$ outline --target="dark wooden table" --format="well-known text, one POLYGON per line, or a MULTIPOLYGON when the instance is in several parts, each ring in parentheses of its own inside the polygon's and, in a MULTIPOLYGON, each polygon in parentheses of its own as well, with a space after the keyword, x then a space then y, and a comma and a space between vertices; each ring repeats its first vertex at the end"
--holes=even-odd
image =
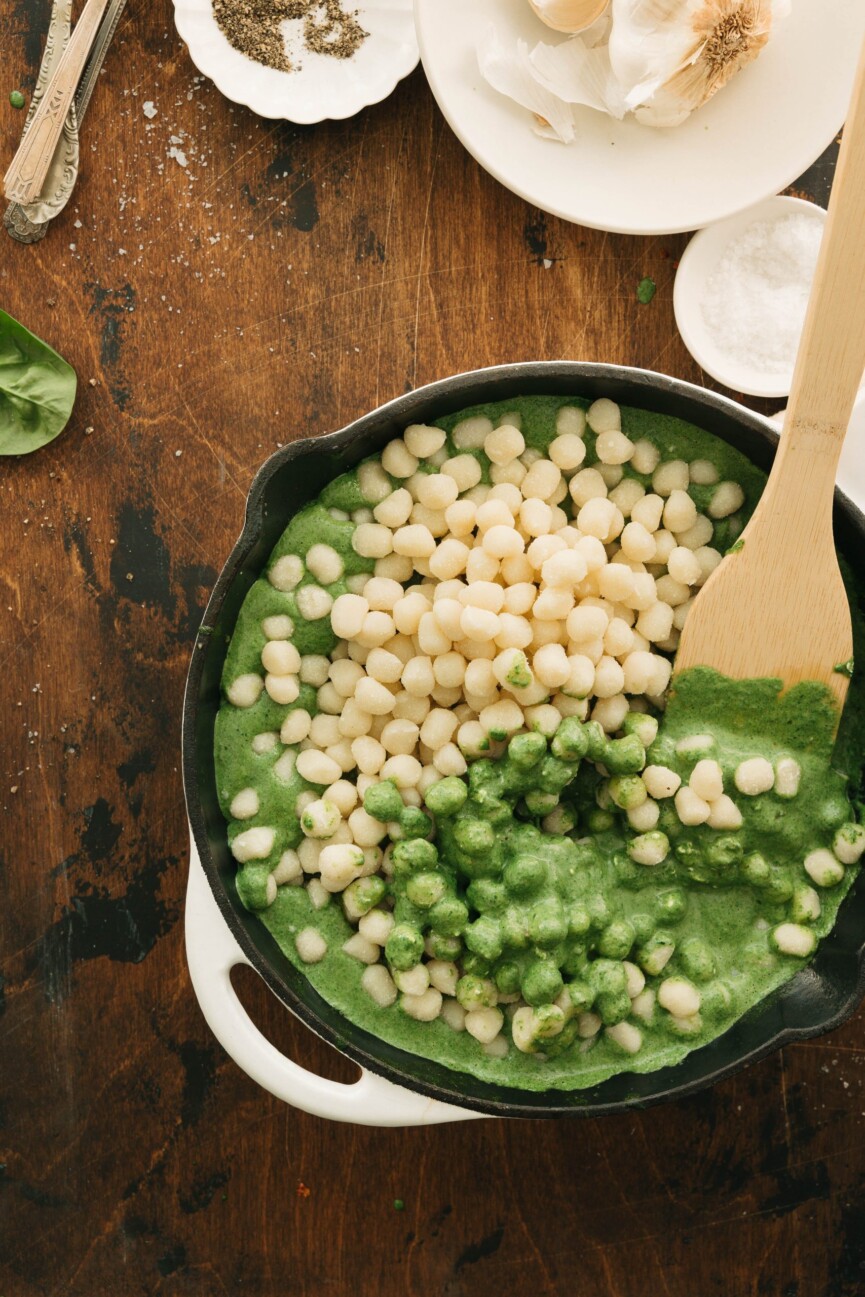
MULTIPOLYGON (((674 330, 670 291, 684 237, 637 239, 594 233, 545 216, 498 187, 461 149, 437 110, 419 70, 385 103, 348 122, 305 128, 257 120, 197 75, 173 29, 169 0, 132 0, 86 123, 82 178, 71 206, 40 245, 22 248, 0 234, 0 302, 63 352, 80 373, 80 395, 69 430, 50 447, 28 458, 0 461, 0 696, 3 741, 0 759, 0 1071, 0 1297, 235 1297, 466 1297, 470 1294, 578 1297, 855 1297, 865 1291, 865 1021, 861 1014, 835 1035, 789 1049, 710 1092, 670 1107, 590 1122, 481 1123, 416 1131, 382 1131, 330 1124, 288 1109, 251 1083, 216 1045, 197 1008, 186 970, 181 929, 188 848, 179 767, 180 704, 189 650, 209 588, 239 529, 253 471, 280 442, 333 429, 385 399, 455 370, 530 357, 571 357, 633 363, 703 382, 674 330), (654 302, 641 307, 634 292, 644 274, 658 281, 654 302)), ((4 168, 23 121, 7 104, 9 89, 32 86, 47 20, 47 0, 17 0, 0 9, 0 128, 4 168)), ((250 976, 241 980, 247 1005, 275 1042, 328 1075, 350 1080, 354 1069, 292 1021, 250 976)), ((804 188, 825 198, 832 158, 808 177, 804 188)))

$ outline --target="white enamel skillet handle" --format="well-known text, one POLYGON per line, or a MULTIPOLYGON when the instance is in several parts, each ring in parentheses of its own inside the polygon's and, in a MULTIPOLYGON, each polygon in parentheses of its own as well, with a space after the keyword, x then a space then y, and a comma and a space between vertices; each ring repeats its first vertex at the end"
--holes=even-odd
POLYGON ((193 987, 206 1021, 225 1050, 245 1073, 276 1097, 308 1113, 331 1120, 382 1127, 422 1126, 476 1118, 483 1115, 424 1097, 364 1070, 356 1083, 345 1084, 323 1079, 281 1054, 255 1026, 237 996, 230 977, 233 966, 250 963, 230 931, 218 907, 200 862, 195 845, 191 840, 185 923, 186 952, 193 987))

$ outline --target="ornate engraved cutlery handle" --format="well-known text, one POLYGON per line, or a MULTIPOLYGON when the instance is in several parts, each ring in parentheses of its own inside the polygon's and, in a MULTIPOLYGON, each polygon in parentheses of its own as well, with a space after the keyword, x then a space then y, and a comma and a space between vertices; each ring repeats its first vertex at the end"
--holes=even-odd
MULTIPOLYGON (((53 0, 52 8, 43 56, 27 115, 23 134, 27 131, 55 68, 59 62, 70 36, 72 23, 72 0, 53 0)), ((4 215, 4 225, 13 238, 23 243, 33 243, 42 238, 47 230, 47 225, 33 219, 33 208, 26 209, 16 202, 9 204, 4 215)), ((74 110, 70 110, 66 131, 68 135, 71 120, 73 128, 77 132, 74 116, 74 110)), ((65 140, 61 138, 55 158, 64 151, 65 140)))
POLYGON ((6 198, 24 204, 36 199, 41 190, 69 110, 108 0, 88 0, 69 41, 4 179, 6 198))

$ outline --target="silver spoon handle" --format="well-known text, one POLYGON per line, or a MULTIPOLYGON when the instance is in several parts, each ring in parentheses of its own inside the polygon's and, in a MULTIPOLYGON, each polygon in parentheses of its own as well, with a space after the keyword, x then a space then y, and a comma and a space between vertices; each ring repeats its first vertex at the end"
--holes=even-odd
POLYGON ((64 51, 70 36, 72 24, 72 0, 54 0, 48 28, 43 56, 25 122, 24 131, 28 129, 46 87, 64 51))
MULTIPOLYGON (((72 0, 53 0, 51 13, 42 60, 26 117, 22 134, 26 133, 53 72, 68 42, 71 30, 72 0)), ((43 237, 48 225, 33 220, 30 214, 19 204, 14 202, 9 204, 4 215, 4 223, 11 236, 22 242, 31 243, 43 237)), ((62 140, 57 149, 64 148, 62 140)))
POLYGON ((128 0, 110 0, 105 16, 100 27, 89 59, 75 97, 75 107, 79 126, 85 114, 97 82, 109 47, 115 34, 128 0))
MULTIPOLYGON (((110 0, 89 59, 76 93, 74 104, 69 110, 64 136, 58 144, 41 199, 37 204, 25 206, 12 202, 4 215, 4 223, 10 235, 20 242, 33 243, 44 237, 50 223, 62 210, 72 193, 77 176, 77 149, 74 158, 68 152, 69 140, 76 137, 94 91, 108 51, 128 0, 110 0), (66 155, 62 163, 58 162, 59 155, 66 155)), ((25 126, 26 131, 44 89, 69 37, 71 25, 71 0, 54 0, 44 57, 25 126)))
POLYGON ((8 198, 23 203, 29 202, 39 194, 94 40, 108 0, 87 0, 69 41, 4 179, 4 188, 8 198))

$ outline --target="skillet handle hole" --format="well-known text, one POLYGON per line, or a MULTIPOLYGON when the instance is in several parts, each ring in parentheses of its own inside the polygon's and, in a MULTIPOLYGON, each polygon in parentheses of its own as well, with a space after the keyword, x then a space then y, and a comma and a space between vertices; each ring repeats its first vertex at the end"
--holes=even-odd
POLYGON ((345 1084, 352 1084, 358 1081, 362 1073, 359 1067, 333 1047, 322 1040, 284 1006, 269 990, 260 976, 248 965, 237 965, 231 971, 232 985, 243 1007, 255 1025, 271 1044, 292 1061, 327 1080, 345 1084))

